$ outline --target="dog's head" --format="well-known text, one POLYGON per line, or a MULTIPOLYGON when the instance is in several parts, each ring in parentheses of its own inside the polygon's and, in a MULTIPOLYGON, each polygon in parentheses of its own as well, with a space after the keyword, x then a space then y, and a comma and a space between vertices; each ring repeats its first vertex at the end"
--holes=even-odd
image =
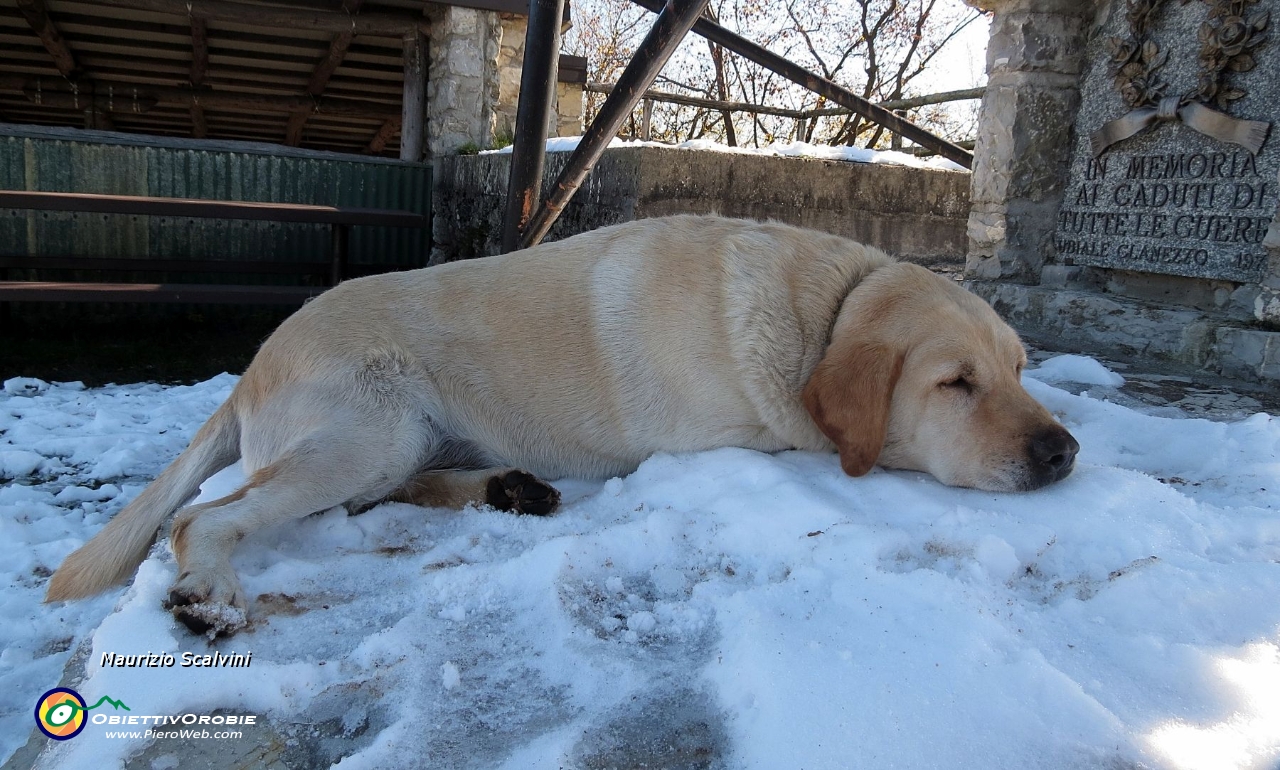
POLYGON ((927 472, 946 484, 996 491, 1020 491, 1040 488, 1071 474, 1079 444, 1022 386, 1019 378, 1027 357, 1018 336, 986 303, 954 283, 913 264, 896 264, 876 270, 848 295, 837 317, 828 348, 803 391, 803 403, 818 426, 837 447, 843 469, 853 477, 867 473, 874 465, 927 472))

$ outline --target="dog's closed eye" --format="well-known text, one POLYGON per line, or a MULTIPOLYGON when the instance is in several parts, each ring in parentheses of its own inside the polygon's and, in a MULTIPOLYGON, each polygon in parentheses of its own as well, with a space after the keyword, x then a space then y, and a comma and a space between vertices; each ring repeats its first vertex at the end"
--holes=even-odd
POLYGON ((971 393, 975 391, 975 386, 970 380, 967 375, 959 375, 944 381, 939 384, 939 388, 949 389, 965 393, 971 393))

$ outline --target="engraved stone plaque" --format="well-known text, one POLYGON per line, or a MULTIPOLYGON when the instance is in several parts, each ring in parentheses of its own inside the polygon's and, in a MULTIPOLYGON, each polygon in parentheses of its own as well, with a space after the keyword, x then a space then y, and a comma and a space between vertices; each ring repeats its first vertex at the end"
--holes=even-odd
POLYGON ((1110 10, 1091 37, 1068 183, 1055 230, 1056 259, 1062 263, 1246 282, 1260 282, 1268 267, 1264 239, 1277 210, 1277 174, 1280 166, 1280 41, 1273 40, 1272 15, 1280 22, 1280 0, 1112 0, 1110 10))

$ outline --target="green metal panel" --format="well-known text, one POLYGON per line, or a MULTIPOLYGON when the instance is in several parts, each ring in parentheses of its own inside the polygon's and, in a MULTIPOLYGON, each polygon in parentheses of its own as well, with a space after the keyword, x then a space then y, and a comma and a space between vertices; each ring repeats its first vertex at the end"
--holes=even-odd
MULTIPOLYGON (((142 195, 166 197, 299 203, 395 209, 430 215, 431 168, 425 164, 252 143, 176 139, 28 126, 0 125, 0 189, 142 195)), ((258 259, 277 261, 311 261, 328 259, 330 240, 328 227, 279 223, 0 210, 0 254, 9 255, 258 259)), ((350 262, 424 266, 430 254, 430 229, 358 227, 351 230, 350 262)))

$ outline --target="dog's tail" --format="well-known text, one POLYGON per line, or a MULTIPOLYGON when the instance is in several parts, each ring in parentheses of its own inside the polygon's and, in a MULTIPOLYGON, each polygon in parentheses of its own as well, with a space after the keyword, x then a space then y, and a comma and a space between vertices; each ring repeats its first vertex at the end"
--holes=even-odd
POLYGON ((123 581, 130 576, 146 556, 160 527, 166 519, 195 495, 202 481, 239 459, 240 424, 233 405, 234 398, 224 403, 200 429, 187 449, 91 540, 66 558, 49 582, 45 602, 69 600, 91 596, 123 581))

